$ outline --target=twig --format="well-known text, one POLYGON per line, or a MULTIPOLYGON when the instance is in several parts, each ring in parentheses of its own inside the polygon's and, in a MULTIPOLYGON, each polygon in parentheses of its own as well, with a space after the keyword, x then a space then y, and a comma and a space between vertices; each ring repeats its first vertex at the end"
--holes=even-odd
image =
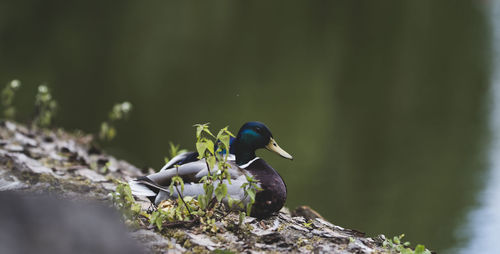
POLYGON ((207 204, 207 209, 213 208, 213 206, 217 203, 213 201, 216 201, 216 198, 212 198, 208 205, 207 204))
MULTIPOLYGON (((178 186, 176 183, 175 185, 174 185, 180 198, 184 204, 187 210, 190 217, 191 218, 193 218, 189 207, 184 200, 183 197, 182 193, 179 191, 178 186)), ((176 168, 177 176, 179 176, 178 167, 177 165, 176 168)))
POLYGON ((180 198, 184 204, 187 210, 190 217, 192 218, 192 215, 188 205, 186 203, 183 198, 183 196, 179 190, 177 185, 175 185, 175 187, 178 193, 180 198))
POLYGON ((209 175, 212 175, 208 162, 206 157, 205 160, 205 161, 209 175))
POLYGON ((162 227, 174 228, 172 227, 188 226, 193 225, 199 222, 199 218, 194 218, 188 221, 181 221, 169 222, 163 223, 162 227))

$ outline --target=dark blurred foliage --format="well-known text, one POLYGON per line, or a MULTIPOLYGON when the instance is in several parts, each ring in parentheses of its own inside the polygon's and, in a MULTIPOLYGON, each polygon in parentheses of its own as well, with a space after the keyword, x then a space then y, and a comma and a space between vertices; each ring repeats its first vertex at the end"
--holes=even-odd
POLYGON ((296 158, 292 163, 265 151, 259 153, 283 175, 289 190, 288 206, 309 204, 334 223, 374 234, 396 235, 404 232, 410 241, 424 243, 434 249, 441 250, 456 244, 452 232, 461 224, 479 186, 479 176, 485 169, 485 151, 489 134, 487 128, 490 55, 490 35, 484 1, 368 1, 330 1, 264 2, 236 1, 199 2, 190 1, 166 2, 122 1, 69 2, 63 1, 1 1, 0 6, 0 84, 17 77, 24 83, 16 102, 22 120, 30 117, 36 84, 47 81, 61 107, 55 124, 70 129, 76 128, 95 133, 115 102, 129 100, 135 105, 130 120, 117 126, 118 138, 108 145, 108 150, 141 166, 159 168, 168 152, 168 140, 193 150, 195 123, 211 122, 214 129, 228 124, 234 133, 245 121, 258 120, 267 124, 281 146, 296 158))

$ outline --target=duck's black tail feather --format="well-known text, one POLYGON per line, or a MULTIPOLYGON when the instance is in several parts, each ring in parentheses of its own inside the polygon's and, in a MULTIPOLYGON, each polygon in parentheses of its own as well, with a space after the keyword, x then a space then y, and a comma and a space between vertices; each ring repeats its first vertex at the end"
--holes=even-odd
POLYGON ((153 204, 154 202, 156 197, 160 190, 168 192, 171 192, 168 190, 169 189, 158 185, 152 181, 146 176, 144 176, 137 179, 129 181, 129 185, 131 189, 133 195, 140 196, 146 196, 153 204))

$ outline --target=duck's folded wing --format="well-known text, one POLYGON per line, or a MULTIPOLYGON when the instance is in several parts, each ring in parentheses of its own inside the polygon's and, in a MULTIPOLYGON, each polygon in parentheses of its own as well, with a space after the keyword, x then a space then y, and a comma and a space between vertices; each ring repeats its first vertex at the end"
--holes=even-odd
POLYGON ((198 160, 198 153, 196 152, 187 152, 180 154, 172 158, 168 163, 164 165, 160 171, 160 172, 174 167, 174 165, 181 165, 186 164, 192 162, 194 162, 198 160))
POLYGON ((159 172, 138 178, 129 182, 133 195, 144 196, 154 196, 161 190, 167 191, 168 188, 171 182, 172 177, 177 175, 181 177, 185 183, 193 182, 194 181, 198 182, 196 175, 203 171, 204 168, 206 168, 206 164, 202 161, 195 161, 169 169, 165 169, 159 172))
MULTIPOLYGON (((178 198, 178 191, 182 191, 181 192, 183 196, 189 196, 196 197, 200 194, 204 194, 203 183, 190 183, 184 185, 184 189, 178 188, 174 188, 172 193, 163 193, 163 195, 158 195, 155 201, 156 204, 158 204, 163 200, 169 198, 178 198)), ((247 183, 247 179, 243 174, 239 177, 231 180, 230 184, 228 180, 221 181, 226 185, 227 189, 227 195, 233 199, 238 200, 243 200, 247 203, 249 198, 245 196, 245 191, 240 187, 245 183, 247 183)), ((220 184, 217 180, 214 184, 214 189, 220 184)), ((227 198, 224 198, 224 202, 227 203, 227 198)))
MULTIPOLYGON (((155 196, 161 190, 167 192, 173 176, 180 176, 183 180, 185 185, 188 184, 198 184, 202 177, 208 175, 207 163, 203 160, 196 160, 198 161, 191 162, 172 168, 168 169, 146 176, 134 180, 129 183, 133 194, 141 196, 155 196)), ((240 169, 232 162, 228 162, 230 166, 229 171, 232 179, 235 179, 243 175, 240 169)), ((210 171, 214 172, 218 170, 217 164, 216 167, 210 171)))
MULTIPOLYGON (((185 152, 174 157, 160 169, 160 172, 174 167, 174 165, 181 165, 193 162, 198 161, 198 152, 185 152)), ((234 154, 228 154, 228 160, 235 160, 235 158, 234 154)))

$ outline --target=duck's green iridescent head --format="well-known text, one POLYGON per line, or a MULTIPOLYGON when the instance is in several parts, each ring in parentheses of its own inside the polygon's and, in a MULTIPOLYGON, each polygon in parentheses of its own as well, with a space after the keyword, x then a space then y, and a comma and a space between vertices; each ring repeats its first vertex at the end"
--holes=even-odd
POLYGON ((289 159, 293 159, 293 157, 285 151, 279 147, 277 143, 274 139, 270 130, 263 123, 257 122, 246 122, 240 129, 238 133, 234 144, 234 148, 232 152, 236 155, 237 164, 242 165, 255 158, 255 150, 262 148, 265 148, 271 151, 275 152, 285 158, 289 159))

